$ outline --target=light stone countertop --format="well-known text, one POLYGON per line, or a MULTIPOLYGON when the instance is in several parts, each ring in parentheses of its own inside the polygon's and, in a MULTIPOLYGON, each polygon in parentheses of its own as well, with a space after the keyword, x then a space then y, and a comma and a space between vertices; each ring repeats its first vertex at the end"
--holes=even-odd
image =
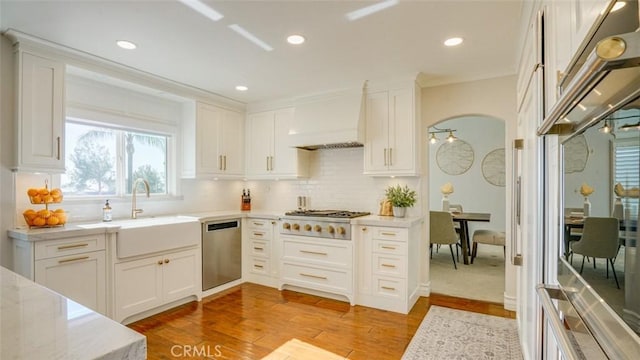
POLYGON ((5 268, 0 267, 0 359, 6 360, 13 359, 146 359, 146 337, 110 319, 70 300, 5 268))
MULTIPOLYGON (((123 222, 136 221, 129 219, 116 219, 112 222, 103 222, 97 221, 86 223, 69 223, 62 227, 30 229, 25 227, 21 228, 9 229, 7 232, 10 238, 26 241, 39 241, 106 233, 117 233, 121 226, 118 222, 123 222), (87 228, 87 224, 92 225, 87 228)), ((284 211, 272 211, 268 210, 248 211, 233 210, 229 211, 218 211, 191 213, 181 214, 180 216, 192 217, 197 219, 202 222, 238 218, 261 218, 277 220, 284 216, 284 211)), ((369 215, 351 219, 351 224, 356 225, 381 226, 407 228, 411 227, 416 223, 424 220, 424 216, 397 218, 390 216, 369 215)), ((160 215, 152 218, 170 217, 173 215, 160 215)))
POLYGON ((351 225, 383 226, 389 227, 408 228, 412 227, 416 224, 424 221, 425 217, 421 216, 398 218, 391 216, 367 215, 369 216, 358 217, 351 220, 351 225))

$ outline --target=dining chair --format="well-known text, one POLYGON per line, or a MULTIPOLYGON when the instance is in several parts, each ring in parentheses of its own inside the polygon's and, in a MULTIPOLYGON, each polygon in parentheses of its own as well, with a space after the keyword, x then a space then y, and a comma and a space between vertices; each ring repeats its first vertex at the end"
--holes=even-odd
POLYGON ((455 269, 457 270, 456 258, 454 257, 452 245, 456 244, 458 240, 455 232, 452 218, 450 212, 440 211, 430 211, 430 227, 429 231, 430 237, 430 253, 432 257, 432 250, 433 244, 449 245, 450 250, 455 269))
POLYGON ((587 217, 584 221, 584 226, 581 239, 576 242, 571 244, 571 249, 573 253, 583 255, 583 259, 580 271, 582 275, 585 257, 593 257, 594 265, 597 258, 604 258, 607 262, 607 279, 608 277, 608 266, 610 263, 617 288, 620 289, 613 261, 617 255, 619 248, 619 224, 618 219, 611 217, 587 217))
POLYGON ((474 231, 472 238, 473 239, 473 243, 471 255, 471 259, 470 263, 473 264, 475 256, 477 258, 477 248, 478 244, 483 244, 501 246, 503 247, 503 254, 506 258, 505 236, 505 232, 495 231, 493 230, 479 229, 474 231))
MULTIPOLYGON (((458 222, 454 222, 454 229, 456 233, 458 238, 458 242, 456 244, 456 257, 459 262, 459 248, 461 249, 462 248, 462 244, 460 243, 461 235, 460 236, 461 229, 460 225, 458 222)), ((451 213, 462 213, 464 212, 463 207, 461 204, 450 204, 449 208, 451 213)), ((467 243, 468 247, 469 249, 469 243, 468 245, 467 243)))

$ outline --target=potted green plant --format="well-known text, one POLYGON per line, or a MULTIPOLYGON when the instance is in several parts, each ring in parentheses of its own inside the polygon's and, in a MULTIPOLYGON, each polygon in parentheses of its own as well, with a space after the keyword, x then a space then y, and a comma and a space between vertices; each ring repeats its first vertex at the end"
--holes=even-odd
POLYGON ((406 184, 403 188, 401 185, 396 185, 394 186, 389 186, 386 190, 386 198, 390 201, 393 208, 393 212, 395 217, 404 217, 406 212, 406 208, 414 205, 417 199, 417 195, 415 191, 410 189, 406 184))

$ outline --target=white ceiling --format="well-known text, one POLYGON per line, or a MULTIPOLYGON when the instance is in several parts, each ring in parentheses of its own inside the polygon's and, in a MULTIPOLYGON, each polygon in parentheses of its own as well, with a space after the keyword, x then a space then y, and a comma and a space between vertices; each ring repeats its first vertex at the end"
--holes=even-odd
POLYGON ((355 21, 346 19, 346 13, 376 3, 371 1, 220 1, 202 0, 225 16, 215 23, 176 0, 131 0, 127 1, 71 0, 0 0, 0 26, 3 31, 10 28, 166 78, 247 103, 280 99, 337 89, 360 87, 365 80, 380 81, 422 73, 422 83, 428 85, 465 81, 514 74, 522 0, 444 0, 400 1, 397 5, 355 21), (229 28, 230 24, 238 24, 272 46, 274 51, 268 52, 248 41, 229 28), (307 43, 298 47, 287 44, 285 38, 293 32, 307 37, 307 43), (447 48, 441 43, 451 35, 465 38, 464 44, 455 48, 447 48), (118 48, 114 42, 119 39, 126 39, 138 44, 137 50, 129 51, 118 48), (249 91, 242 93, 233 89, 240 84, 248 86, 249 91))

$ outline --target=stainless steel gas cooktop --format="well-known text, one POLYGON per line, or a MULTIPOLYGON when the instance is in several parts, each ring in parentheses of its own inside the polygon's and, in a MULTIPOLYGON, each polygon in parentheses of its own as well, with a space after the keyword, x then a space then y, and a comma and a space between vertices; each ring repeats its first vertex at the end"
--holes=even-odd
POLYGON ((298 216, 317 217, 340 218, 352 218, 369 215, 369 212, 358 212, 342 210, 293 210, 295 211, 286 212, 285 215, 288 216, 298 216))

